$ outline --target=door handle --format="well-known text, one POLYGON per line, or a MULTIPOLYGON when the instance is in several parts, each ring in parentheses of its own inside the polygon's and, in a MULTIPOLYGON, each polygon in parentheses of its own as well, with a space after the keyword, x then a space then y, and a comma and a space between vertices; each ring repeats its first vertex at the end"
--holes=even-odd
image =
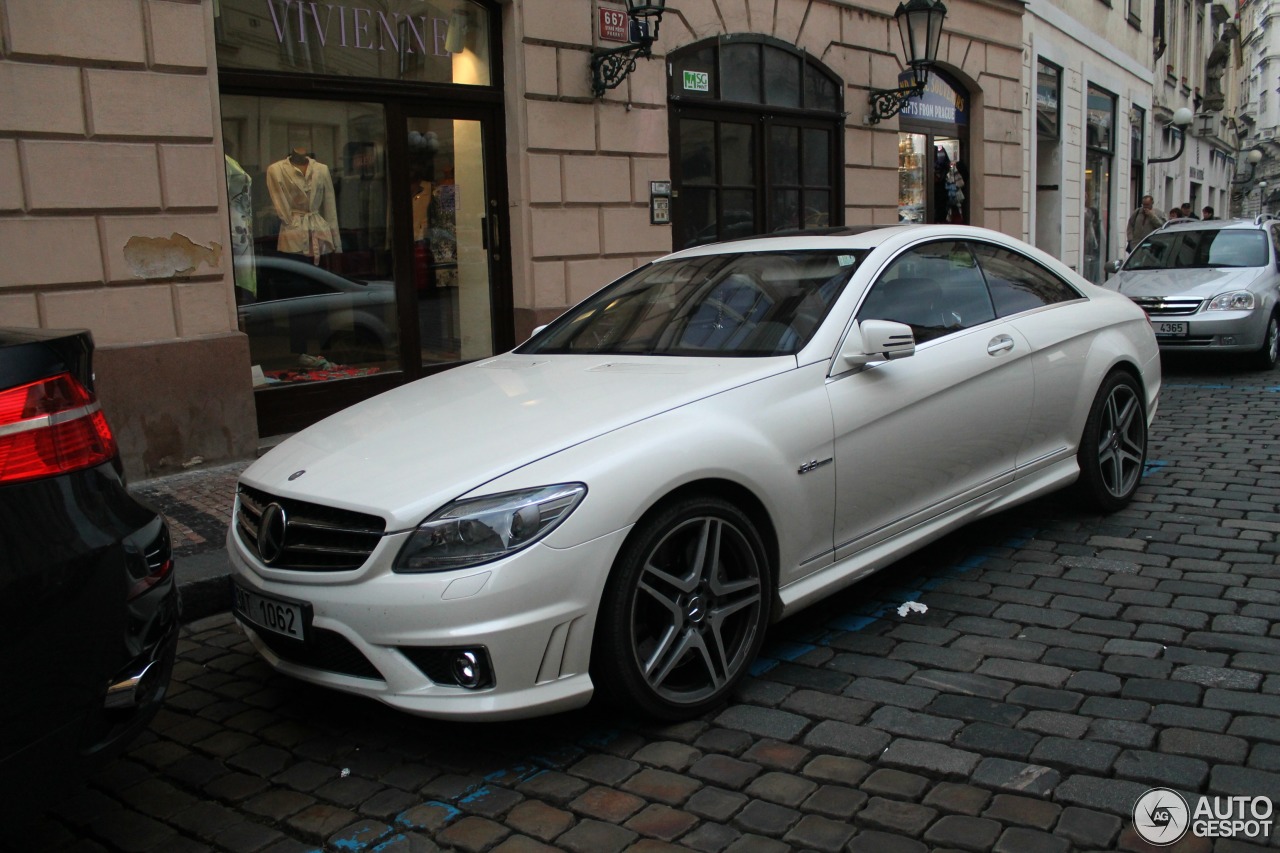
POLYGON ((1005 352, 1011 351, 1015 345, 1014 339, 1008 335, 998 335, 989 342, 987 346, 987 351, 989 355, 995 356, 1005 352))

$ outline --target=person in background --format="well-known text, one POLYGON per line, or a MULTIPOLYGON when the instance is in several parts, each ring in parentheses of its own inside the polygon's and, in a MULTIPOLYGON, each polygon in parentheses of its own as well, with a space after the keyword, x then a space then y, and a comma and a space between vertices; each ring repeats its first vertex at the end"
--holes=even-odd
POLYGON ((1205 206, 1202 210, 1202 220, 1211 220, 1215 219, 1215 212, 1213 206, 1205 206))
POLYGON ((1196 219, 1200 218, 1193 213, 1192 205, 1189 201, 1183 203, 1181 206, 1181 216, 1184 218, 1196 219))
POLYGON ((1174 207, 1170 209, 1168 220, 1182 218, 1183 215, 1180 207, 1174 207))
POLYGON ((1149 234, 1160 227, 1165 221, 1161 215, 1153 209, 1154 199, 1150 194, 1142 196, 1140 207, 1135 210, 1128 221, 1126 232, 1126 251, 1130 251, 1149 234))

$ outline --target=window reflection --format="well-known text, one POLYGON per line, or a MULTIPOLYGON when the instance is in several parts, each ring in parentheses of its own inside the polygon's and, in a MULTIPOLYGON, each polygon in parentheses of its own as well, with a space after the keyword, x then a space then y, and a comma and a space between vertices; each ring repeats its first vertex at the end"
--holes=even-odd
POLYGON ((221 102, 232 237, 232 252, 238 320, 248 337, 255 384, 261 386, 351 378, 398 368, 399 337, 389 240, 384 118, 381 105, 224 95, 221 102))

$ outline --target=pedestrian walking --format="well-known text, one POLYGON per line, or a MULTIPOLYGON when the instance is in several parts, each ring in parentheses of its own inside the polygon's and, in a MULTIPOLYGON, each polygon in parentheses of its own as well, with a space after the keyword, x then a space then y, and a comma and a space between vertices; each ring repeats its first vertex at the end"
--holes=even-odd
POLYGON ((1163 225, 1165 220, 1158 212, 1153 209, 1154 200, 1152 195, 1144 195, 1141 200, 1141 204, 1132 214, 1128 222, 1126 230, 1126 252, 1130 251, 1149 234, 1163 225))

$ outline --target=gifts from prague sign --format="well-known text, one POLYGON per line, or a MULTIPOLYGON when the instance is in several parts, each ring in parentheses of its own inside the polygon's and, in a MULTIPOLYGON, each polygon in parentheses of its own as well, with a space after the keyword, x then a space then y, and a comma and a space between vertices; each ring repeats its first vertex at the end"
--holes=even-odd
MULTIPOLYGON (((935 70, 929 76, 924 93, 920 96, 906 100, 900 111, 900 117, 938 123, 955 124, 960 125, 967 124, 969 119, 966 93, 954 87, 935 70)), ((912 81, 912 73, 908 70, 899 74, 899 86, 910 85, 912 81)))

